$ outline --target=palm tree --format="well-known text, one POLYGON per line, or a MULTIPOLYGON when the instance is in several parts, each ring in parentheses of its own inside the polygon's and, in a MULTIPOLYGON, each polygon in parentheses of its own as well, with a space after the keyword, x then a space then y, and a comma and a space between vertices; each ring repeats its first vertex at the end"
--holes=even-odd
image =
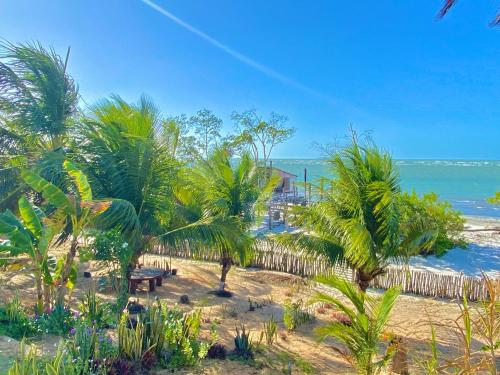
POLYGON ((306 207, 297 207, 294 213, 294 223, 302 228, 301 232, 281 235, 278 239, 283 245, 315 254, 322 254, 333 262, 344 260, 356 270, 357 282, 362 291, 366 291, 372 279, 383 273, 390 260, 405 259, 409 256, 417 254, 422 248, 428 248, 435 238, 435 230, 426 228, 424 223, 420 220, 402 223, 403 211, 398 175, 395 170, 390 155, 380 150, 372 144, 360 145, 354 136, 351 145, 334 154, 329 161, 336 179, 331 180, 332 189, 328 192, 323 192, 323 199, 306 207))
POLYGON ((26 167, 26 162, 31 166, 36 165, 39 173, 50 181, 59 184, 62 173, 62 162, 64 158, 64 147, 68 142, 67 132, 72 127, 77 109, 78 98, 76 85, 67 72, 68 53, 64 61, 53 49, 47 50, 38 43, 18 44, 0 43, 0 194, 1 204, 5 207, 13 207, 23 188, 20 183, 19 166, 26 167))
POLYGON ((314 300, 318 302, 328 303, 336 307, 341 313, 346 315, 347 319, 339 320, 321 327, 316 330, 320 340, 324 340, 328 337, 332 337, 338 340, 344 345, 348 352, 338 348, 334 348, 355 367, 359 374, 370 375, 379 373, 392 357, 395 347, 389 346, 384 356, 379 359, 379 345, 383 335, 386 324, 399 294, 399 288, 390 288, 379 298, 374 298, 361 291, 348 281, 333 277, 324 277, 317 280, 322 283, 339 291, 351 304, 347 304, 337 298, 327 294, 319 293, 314 300))
MULTIPOLYGON (((259 213, 264 211, 265 204, 277 182, 276 178, 271 177, 265 187, 259 187, 258 180, 259 170, 256 164, 248 154, 244 154, 236 165, 232 164, 229 154, 225 149, 219 148, 213 152, 207 160, 200 159, 184 179, 189 182, 179 191, 178 196, 184 208, 188 208, 193 222, 196 227, 193 231, 202 230, 206 231, 210 240, 200 245, 212 248, 220 254, 219 260, 221 267, 221 273, 219 291, 223 292, 225 287, 227 274, 237 258, 241 264, 246 264, 250 257, 255 240, 250 228, 255 224, 259 213), (201 227, 203 223, 207 224, 201 227)), ((186 239, 191 237, 185 230, 192 228, 188 225, 171 232, 177 234, 184 233, 186 239)), ((170 234, 164 237, 169 239, 170 234)))
POLYGON ((172 220, 175 204, 173 191, 180 164, 175 158, 175 149, 171 140, 175 135, 170 136, 162 133, 172 129, 164 121, 159 111, 148 98, 142 96, 137 104, 129 104, 116 95, 109 99, 103 100, 93 107, 91 112, 78 127, 78 134, 75 141, 73 158, 84 169, 96 197, 118 199, 129 202, 133 207, 137 218, 138 228, 133 237, 127 240, 134 249, 134 255, 128 271, 132 270, 141 253, 147 249, 155 238, 167 231, 172 220))

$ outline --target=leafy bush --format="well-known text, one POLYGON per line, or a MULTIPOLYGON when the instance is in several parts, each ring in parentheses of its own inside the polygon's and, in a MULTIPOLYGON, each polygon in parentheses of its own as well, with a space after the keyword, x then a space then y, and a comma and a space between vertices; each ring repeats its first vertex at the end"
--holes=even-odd
POLYGON ((178 307, 169 310, 166 326, 166 331, 164 354, 162 360, 164 366, 171 368, 175 368, 193 365, 197 363, 207 355, 208 350, 212 343, 201 342, 198 338, 200 333, 201 317, 201 310, 197 310, 189 314, 184 315, 178 307))
POLYGON ((0 335, 4 335, 15 339, 19 339, 35 335, 37 332, 37 327, 34 320, 29 317, 24 311, 17 296, 13 300, 0 308, 0 335))
POLYGON ((289 331, 293 331, 301 325, 312 320, 312 316, 303 308, 303 301, 299 299, 293 303, 290 299, 286 299, 284 303, 284 314, 283 321, 285 326, 289 331))
POLYGON ((69 308, 61 304, 56 304, 54 309, 35 318, 36 325, 39 332, 60 335, 62 336, 68 334, 72 328, 74 328, 76 321, 76 317, 69 308))
POLYGON ((431 255, 441 256, 445 254, 447 250, 457 247, 464 247, 466 244, 460 236, 464 228, 465 219, 461 215, 459 211, 453 209, 451 205, 448 201, 439 201, 437 194, 433 193, 424 194, 421 198, 415 192, 402 194, 403 209, 403 231, 417 222, 423 227, 434 231, 434 239, 421 249, 421 255, 431 255))

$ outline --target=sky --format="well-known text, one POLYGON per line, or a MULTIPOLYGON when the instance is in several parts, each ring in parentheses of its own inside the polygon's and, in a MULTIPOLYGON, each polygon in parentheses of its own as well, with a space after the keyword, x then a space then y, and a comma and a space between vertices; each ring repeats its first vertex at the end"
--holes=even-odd
POLYGON ((68 70, 78 84, 83 106, 115 93, 130 101, 136 101, 142 93, 150 96, 166 116, 185 114, 190 115, 203 108, 211 109, 223 119, 226 130, 232 129, 231 112, 255 108, 265 117, 273 110, 289 117, 288 125, 296 128, 296 136, 273 151, 274 158, 315 158, 322 154, 312 143, 333 143, 343 139, 350 123, 359 132, 369 132, 374 141, 398 158, 435 159, 500 159, 500 28, 488 27, 500 4, 495 0, 460 0, 443 20, 437 20, 436 15, 442 4, 440 0, 375 1, 321 0, 259 0, 245 1, 223 0, 1 0, 0 5, 0 38, 12 42, 38 41, 64 55, 69 45, 71 49, 68 70))

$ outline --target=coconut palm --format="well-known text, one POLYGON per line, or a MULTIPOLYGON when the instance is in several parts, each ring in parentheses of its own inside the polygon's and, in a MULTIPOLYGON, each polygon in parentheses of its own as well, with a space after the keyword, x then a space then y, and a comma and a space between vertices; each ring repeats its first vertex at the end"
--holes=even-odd
POLYGON ((165 128, 160 113, 150 100, 143 96, 137 104, 130 104, 114 95, 111 99, 103 100, 93 107, 91 113, 79 126, 75 146, 76 153, 73 157, 83 167, 92 187, 95 196, 102 198, 114 198, 130 202, 138 219, 139 229, 131 244, 135 249, 135 261, 142 251, 146 249, 152 238, 165 232, 173 211, 173 187, 179 166, 168 147, 168 143, 162 141, 161 132, 165 128))
MULTIPOLYGON (((232 163, 229 154, 225 149, 219 148, 213 152, 207 160, 200 159, 194 167, 190 169, 185 179, 188 183, 178 196, 182 196, 183 207, 188 208, 192 219, 198 220, 192 225, 207 224, 202 228, 210 234, 212 241, 204 244, 218 252, 221 271, 219 290, 224 291, 227 275, 231 267, 237 259, 241 264, 246 264, 251 255, 255 239, 251 232, 251 228, 256 223, 260 213, 264 212, 265 204, 277 182, 276 178, 271 177, 265 187, 259 187, 258 180, 259 169, 248 154, 244 154, 236 164, 232 163)), ((190 237, 185 231, 187 227, 176 229, 175 233, 186 233, 186 239, 190 237)))
POLYGON ((435 229, 427 228, 421 220, 402 223, 403 211, 399 178, 389 154, 380 150, 372 144, 360 145, 354 137, 351 145, 334 154, 329 161, 336 178, 331 181, 332 189, 323 195, 323 199, 306 207, 297 207, 294 213, 294 223, 302 228, 301 232, 283 235, 278 238, 282 244, 314 254, 322 254, 333 262, 344 261, 356 270, 357 283, 363 291, 367 289, 372 279, 383 273, 390 260, 401 260, 418 253, 421 249, 430 247, 435 238, 435 229))
POLYGON ((1 43, 0 48, 0 197, 3 206, 13 206, 22 191, 18 166, 36 165, 39 173, 50 181, 59 184, 59 179, 62 174, 63 148, 68 142, 68 131, 71 127, 77 110, 77 89, 73 80, 66 71, 68 59, 63 60, 53 49, 47 50, 38 43, 18 44, 1 43))
POLYGON ((359 374, 368 375, 377 374, 388 362, 393 357, 395 347, 389 345, 384 355, 379 356, 379 345, 384 334, 384 330, 399 293, 398 288, 391 288, 378 298, 371 297, 347 281, 334 277, 325 277, 317 279, 322 283, 339 291, 350 303, 348 304, 339 299, 328 294, 320 293, 316 296, 315 301, 331 304, 346 316, 315 330, 321 341, 329 337, 333 337, 342 343, 347 351, 342 348, 333 347, 355 367, 359 374))

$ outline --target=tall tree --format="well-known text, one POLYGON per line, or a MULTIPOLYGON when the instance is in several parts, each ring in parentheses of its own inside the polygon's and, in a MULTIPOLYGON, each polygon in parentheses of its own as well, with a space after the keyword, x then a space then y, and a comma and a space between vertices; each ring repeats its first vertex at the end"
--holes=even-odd
POLYGON ((286 126, 288 119, 286 116, 272 112, 266 121, 254 108, 240 113, 236 112, 232 113, 231 118, 236 122, 238 133, 232 137, 231 141, 232 145, 238 147, 249 150, 252 154, 256 163, 262 162, 265 167, 269 159, 275 146, 284 142, 293 136, 295 129, 286 126))
POLYGON ((348 146, 333 154, 329 161, 333 175, 337 177, 331 181, 332 189, 324 195, 323 200, 304 207, 297 207, 294 213, 294 223, 302 228, 301 232, 283 235, 278 239, 285 245, 315 254, 323 254, 333 262, 343 260, 356 270, 357 283, 364 292, 373 278, 383 273, 390 260, 405 259, 411 255, 415 255, 424 248, 431 247, 436 237, 435 228, 428 228, 420 217, 412 217, 410 221, 402 225, 403 210, 398 175, 395 170, 390 155, 380 150, 369 142, 362 146, 354 136, 352 143, 348 146))
POLYGON ((207 109, 202 109, 189 119, 189 125, 191 126, 196 138, 197 146, 201 155, 206 159, 208 158, 211 151, 219 145, 221 138, 222 120, 216 116, 213 112, 207 109))
POLYGON ((62 172, 63 148, 68 142, 68 130, 72 127, 77 109, 77 88, 67 69, 69 50, 64 60, 52 49, 46 49, 37 43, 16 45, 3 42, 0 46, 0 166, 0 198, 3 206, 12 206, 22 192, 19 177, 19 165, 36 165, 40 173, 49 180, 56 182, 62 172), (19 159, 24 159, 20 164, 19 159))
MULTIPOLYGON (((133 207, 138 220, 139 229, 133 232, 135 237, 130 239, 135 255, 132 263, 136 261, 141 253, 146 250, 154 237, 165 232, 172 217, 174 202, 173 190, 179 165, 173 156, 172 142, 168 142, 169 136, 162 136, 163 132, 171 130, 165 124, 160 112, 148 98, 142 96, 137 104, 131 104, 114 95, 111 99, 103 100, 92 108, 92 113, 79 125, 75 148, 78 152, 74 156, 84 168, 96 197, 120 199, 129 202, 133 207)), ((135 265, 131 263, 130 270, 135 265)))
MULTIPOLYGON (((216 149, 207 160, 201 159, 190 171, 186 176, 187 183, 178 193, 179 198, 183 203, 186 218, 190 216, 193 223, 208 223, 202 229, 212 233, 210 241, 205 242, 206 246, 219 253, 221 272, 219 290, 224 291, 227 275, 236 259, 242 264, 246 263, 251 255, 255 239, 251 232, 251 228, 265 208, 265 203, 270 196, 278 179, 272 177, 264 188, 259 188, 257 179, 259 170, 248 154, 243 154, 238 164, 233 165, 226 149, 216 149)), ((177 233, 186 233, 185 238, 191 238, 185 230, 192 228, 188 225, 177 229, 177 233)))

